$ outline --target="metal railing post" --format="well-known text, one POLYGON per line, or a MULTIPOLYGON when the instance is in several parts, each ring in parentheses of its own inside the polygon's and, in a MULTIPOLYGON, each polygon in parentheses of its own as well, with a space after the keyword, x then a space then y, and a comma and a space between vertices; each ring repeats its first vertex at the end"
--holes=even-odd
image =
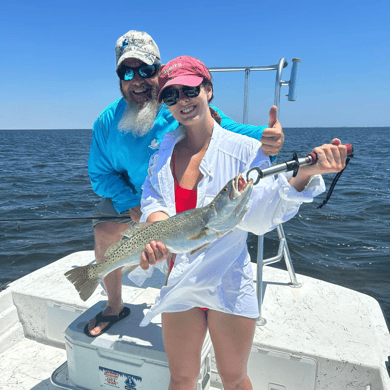
POLYGON ((295 287, 297 288, 301 287, 301 285, 297 280, 294 268, 292 262, 284 231, 282 226, 281 224, 277 226, 277 230, 280 241, 284 241, 283 252, 284 257, 287 269, 290 277, 291 283, 291 287, 295 287))
POLYGON ((296 91, 296 87, 298 79, 298 74, 300 63, 301 63, 301 59, 297 58, 293 58, 292 61, 292 67, 290 75, 289 89, 288 98, 289 101, 295 101, 296 99, 297 92, 296 91))
POLYGON ((248 104, 249 86, 249 82, 250 70, 251 69, 247 68, 245 70, 245 80, 244 95, 244 99, 243 118, 243 124, 247 124, 248 122, 248 104))
POLYGON ((264 325, 268 322, 262 317, 262 310, 263 292, 262 288, 263 288, 262 284, 263 274, 263 256, 264 236, 262 236, 264 235, 258 236, 257 259, 257 294, 258 302, 259 316, 257 322, 260 325, 264 325))
POLYGON ((280 92, 281 86, 286 85, 288 86, 290 84, 287 82, 285 82, 281 80, 283 68, 288 64, 286 60, 283 57, 279 62, 276 71, 275 89, 274 100, 274 105, 276 105, 278 109, 278 117, 280 113, 279 111, 280 109, 280 92))

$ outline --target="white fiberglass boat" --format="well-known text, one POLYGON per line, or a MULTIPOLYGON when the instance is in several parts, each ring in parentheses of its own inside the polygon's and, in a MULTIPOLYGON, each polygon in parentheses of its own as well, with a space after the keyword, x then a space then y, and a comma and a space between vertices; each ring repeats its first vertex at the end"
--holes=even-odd
MULTIPOLYGON (((97 390, 102 389, 167 390, 169 381, 169 370, 161 335, 161 318, 157 317, 145 329, 138 326, 146 309, 152 305, 166 277, 156 271, 142 288, 134 287, 124 276, 123 299, 131 311, 130 316, 112 326, 107 332, 96 338, 88 338, 83 331, 85 324, 105 306, 106 298, 103 288, 99 286, 87 303, 82 301, 71 283, 65 278, 64 273, 73 267, 89 264, 95 260, 93 250, 71 254, 12 283, 0 293, 0 390, 16 390, 71 389, 97 390)), ((278 230, 281 245, 276 258, 262 260, 262 237, 259 238, 259 258, 253 265, 257 283, 261 316, 258 322, 249 363, 249 374, 255 390, 390 390, 389 362, 390 336, 381 308, 376 300, 368 296, 343 287, 294 273, 281 225, 278 230), (268 266, 284 257, 288 272, 268 266)), ((223 389, 215 363, 210 337, 206 337, 202 353, 202 361, 197 390, 223 389)), ((250 70, 277 70, 275 104, 279 103, 281 85, 290 85, 289 95, 294 98, 298 61, 294 60, 290 82, 281 81, 281 71, 287 62, 283 59, 276 66, 235 69, 229 70, 246 70, 246 83, 250 70)))
MULTIPOLYGON (((165 390, 169 381, 169 373, 162 343, 159 317, 144 329, 138 326, 145 309, 152 304, 165 280, 164 275, 155 272, 145 288, 139 288, 123 285, 123 299, 131 310, 130 316, 114 325, 108 332, 94 339, 84 335, 83 329, 88 320, 104 307, 106 298, 100 286, 87 303, 81 301, 74 288, 63 275, 69 268, 90 263, 95 259, 92 250, 71 254, 10 284, 0 295, 0 390, 85 389, 122 389, 165 390), (134 383, 133 387, 126 385, 126 380, 134 383)), ((297 274, 300 288, 292 288, 288 272, 268 266, 263 266, 263 298, 262 315, 267 324, 257 326, 249 367, 249 374, 255 390, 390 390, 390 381, 387 361, 390 348, 390 336, 379 304, 371 297, 342 287, 297 274)), ((211 346, 207 339, 203 349, 202 370, 197 389, 221 389, 211 346)))

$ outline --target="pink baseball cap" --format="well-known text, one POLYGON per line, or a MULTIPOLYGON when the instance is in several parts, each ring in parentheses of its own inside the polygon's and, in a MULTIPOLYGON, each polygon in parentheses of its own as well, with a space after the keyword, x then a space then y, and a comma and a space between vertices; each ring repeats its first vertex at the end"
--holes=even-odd
POLYGON ((178 85, 184 85, 194 87, 200 85, 203 81, 204 77, 211 81, 211 77, 209 72, 205 65, 199 60, 195 58, 187 56, 180 56, 168 62, 161 70, 158 80, 160 91, 158 97, 158 102, 161 102, 161 95, 164 89, 171 85, 177 84, 178 85))

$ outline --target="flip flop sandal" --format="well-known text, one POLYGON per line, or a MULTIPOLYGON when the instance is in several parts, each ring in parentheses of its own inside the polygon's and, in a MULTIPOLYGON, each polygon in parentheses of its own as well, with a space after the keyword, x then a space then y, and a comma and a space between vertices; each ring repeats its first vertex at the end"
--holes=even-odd
POLYGON ((100 323, 104 322, 108 322, 108 324, 105 328, 101 330, 101 332, 95 335, 91 334, 88 328, 89 323, 88 322, 84 328, 84 333, 89 337, 93 337, 91 338, 97 337, 106 332, 117 322, 125 318, 130 314, 130 310, 128 307, 124 307, 122 311, 117 315, 109 315, 107 316, 103 315, 103 311, 102 311, 96 315, 95 320, 95 327, 99 325, 100 323))

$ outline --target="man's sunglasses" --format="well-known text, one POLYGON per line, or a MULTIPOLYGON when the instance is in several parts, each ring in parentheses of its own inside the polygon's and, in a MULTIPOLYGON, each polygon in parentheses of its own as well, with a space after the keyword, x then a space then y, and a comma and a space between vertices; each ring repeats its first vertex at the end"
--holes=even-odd
MULTIPOLYGON (((180 94, 180 89, 167 88, 167 89, 162 92, 161 98, 167 106, 172 106, 176 104, 178 102, 180 94)), ((198 96, 200 93, 200 91, 201 85, 194 87, 187 86, 183 86, 181 89, 184 95, 190 98, 194 98, 198 96)))
POLYGON ((157 73, 160 67, 160 64, 156 63, 151 65, 145 65, 147 64, 137 67, 127 67, 125 66, 117 70, 117 74, 120 79, 120 80, 129 81, 133 79, 136 71, 142 78, 149 78, 154 77, 157 73))

